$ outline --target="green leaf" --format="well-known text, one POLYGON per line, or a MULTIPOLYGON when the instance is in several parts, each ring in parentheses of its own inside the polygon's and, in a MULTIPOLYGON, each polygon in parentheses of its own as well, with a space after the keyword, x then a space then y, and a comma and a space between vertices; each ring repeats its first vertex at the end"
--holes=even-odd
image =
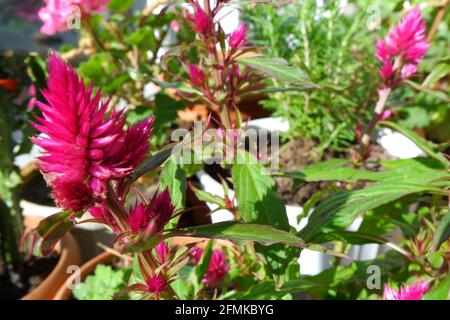
POLYGON ((137 180, 140 177, 148 173, 161 166, 172 154, 176 146, 174 143, 161 150, 157 153, 143 161, 133 173, 130 177, 130 181, 133 182, 137 180))
POLYGON ((66 233, 74 227, 73 218, 78 217, 82 214, 74 215, 72 211, 69 210, 56 213, 44 219, 39 223, 38 227, 25 236, 28 248, 25 250, 32 252, 36 255, 42 255, 46 256, 52 253, 55 246, 62 238, 66 233))
POLYGON ((180 164, 177 163, 174 157, 171 157, 166 163, 161 173, 160 178, 160 189, 162 190, 167 187, 172 199, 172 203, 176 206, 176 210, 183 209, 185 205, 186 181, 186 177, 185 173, 180 164))
POLYGON ((337 159, 311 165, 306 168, 302 171, 281 173, 279 176, 292 178, 303 181, 344 181, 348 182, 365 181, 376 181, 381 180, 388 175, 387 173, 377 172, 347 167, 342 167, 347 163, 337 159))
POLYGON ((275 191, 275 182, 262 165, 258 163, 256 159, 245 151, 242 158, 238 159, 238 163, 233 165, 232 170, 232 177, 236 194, 239 212, 244 222, 270 225, 281 230, 289 230, 289 224, 284 203, 275 191))
POLYGON ((447 211, 447 212, 440 223, 436 231, 434 236, 433 245, 435 250, 438 250, 439 248, 442 244, 443 243, 449 239, 450 235, 450 210, 447 211))
POLYGON ((227 207, 224 199, 220 197, 207 192, 197 188, 191 185, 190 187, 191 189, 195 194, 197 198, 201 201, 217 204, 220 208, 225 208, 227 207))
POLYGON ((354 232, 352 231, 338 230, 333 232, 321 234, 315 240, 320 243, 335 241, 341 241, 350 244, 360 245, 372 243, 384 244, 389 241, 377 235, 356 231, 354 232))
POLYGON ((328 197, 315 208, 310 217, 306 226, 299 233, 301 237, 307 241, 311 241, 322 232, 329 232, 349 226, 354 220, 359 215, 365 214, 366 212, 410 194, 421 193, 427 191, 440 191, 440 189, 426 183, 430 181, 422 182, 426 184, 418 184, 406 181, 391 181, 387 182, 381 182, 371 185, 364 189, 355 191, 339 191, 328 197))
POLYGON ((246 224, 230 221, 213 224, 186 228, 170 232, 166 237, 181 236, 197 237, 201 238, 218 239, 224 239, 239 243, 245 243, 251 241, 259 243, 263 245, 271 245, 277 243, 281 243, 292 246, 301 247, 307 247, 307 245, 304 241, 293 234, 272 227, 268 225, 252 224, 246 224))
POLYGON ((280 299, 287 295, 291 293, 303 292, 307 291, 312 288, 317 287, 318 284, 310 280, 304 279, 294 279, 296 280, 285 281, 279 288, 274 280, 266 280, 253 286, 246 290, 241 292, 237 291, 234 294, 227 296, 227 299, 246 300, 261 300, 276 299, 280 299))
POLYGON ((422 85, 422 86, 427 87, 444 77, 448 75, 450 72, 450 64, 444 63, 440 63, 434 67, 431 72, 424 81, 422 85))
POLYGON ((443 280, 436 286, 427 293, 423 298, 423 300, 449 300, 450 298, 450 275, 446 275, 448 276, 443 280))
POLYGON ((124 39, 127 43, 131 45, 136 46, 145 50, 149 50, 153 48, 155 44, 155 40, 153 32, 154 32, 153 29, 148 26, 145 26, 140 28, 128 35, 124 37, 124 39))
POLYGON ((126 277, 129 277, 131 269, 120 269, 114 270, 110 265, 98 265, 95 270, 95 275, 89 275, 84 282, 77 285, 72 292, 75 298, 79 300, 112 300, 113 296, 125 288, 126 277))
POLYGON ((175 100, 164 94, 158 93, 155 98, 155 103, 156 107, 155 111, 155 115, 154 130, 160 130, 174 123, 177 119, 177 112, 183 109, 184 105, 182 102, 175 100))
POLYGON ((115 13, 124 13, 130 9, 133 4, 134 1, 132 0, 111 0, 109 4, 109 9, 115 13))
POLYGON ((200 260, 194 270, 194 295, 195 295, 199 292, 202 287, 202 281, 204 277, 208 270, 213 252, 214 241, 209 241, 208 244, 203 252, 200 260))
POLYGON ((403 134, 410 139, 422 150, 430 157, 435 159, 439 161, 446 166, 450 166, 450 161, 444 156, 439 152, 435 151, 436 146, 425 140, 412 131, 401 126, 395 123, 386 121, 380 121, 379 124, 386 127, 399 132, 403 134))
POLYGON ((250 58, 246 58, 238 59, 238 62, 249 67, 257 70, 263 73, 268 76, 273 77, 280 81, 287 83, 301 83, 308 87, 315 87, 310 78, 308 74, 297 66, 290 66, 287 61, 281 58, 257 57, 252 57, 250 58))

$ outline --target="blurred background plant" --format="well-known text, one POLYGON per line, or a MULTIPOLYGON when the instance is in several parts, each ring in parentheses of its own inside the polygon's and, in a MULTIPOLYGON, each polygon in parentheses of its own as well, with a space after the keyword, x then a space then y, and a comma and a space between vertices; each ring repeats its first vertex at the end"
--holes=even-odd
MULTIPOLYGON (((315 83, 325 83, 334 85, 336 90, 315 90, 310 92, 288 91, 271 94, 262 104, 272 111, 274 115, 288 120, 291 129, 282 136, 286 140, 292 140, 299 137, 315 140, 319 153, 328 148, 335 151, 342 151, 355 141, 355 124, 366 122, 377 96, 377 88, 380 82, 376 69, 377 65, 373 43, 380 38, 404 12, 403 1, 392 1, 388 3, 376 0, 332 1, 293 1, 265 1, 254 6, 245 6, 243 16, 250 25, 250 36, 254 45, 265 46, 269 55, 281 57, 305 70, 315 83)), ((401 90, 391 99, 390 104, 395 106, 395 116, 405 125, 412 129, 424 129, 431 138, 441 142, 449 138, 448 127, 443 129, 443 124, 448 122, 449 111, 448 104, 449 45, 448 36, 449 15, 445 14, 448 7, 448 1, 432 3, 428 1, 413 1, 410 5, 421 4, 429 32, 428 36, 432 43, 432 50, 426 55, 416 80, 408 82, 409 87, 401 90)), ((279 85, 273 80, 269 80, 269 85, 279 85)))
POLYGON ((20 204, 20 187, 22 180, 19 169, 15 162, 17 155, 28 153, 31 148, 31 142, 27 139, 32 129, 28 124, 32 114, 36 97, 35 87, 28 74, 36 56, 29 56, 2 54, 0 58, 0 179, 0 278, 5 280, 16 289, 26 288, 29 284, 24 282, 22 278, 23 268, 23 256, 19 251, 20 240, 23 230, 23 225, 20 204), (28 65, 23 62, 28 61, 28 65))

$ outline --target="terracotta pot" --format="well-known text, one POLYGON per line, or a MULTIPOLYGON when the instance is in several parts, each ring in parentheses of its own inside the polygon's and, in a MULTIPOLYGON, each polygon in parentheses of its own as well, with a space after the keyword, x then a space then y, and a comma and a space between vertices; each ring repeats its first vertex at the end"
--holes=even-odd
POLYGON ((81 262, 81 257, 78 245, 73 236, 69 233, 67 233, 56 247, 56 251, 60 256, 58 262, 53 270, 41 284, 21 299, 24 300, 51 300, 54 298, 57 288, 60 288, 66 281, 68 277, 67 268, 72 265, 79 265, 81 262))
MULTIPOLYGON (((86 263, 80 268, 79 279, 83 282, 87 276, 94 273, 95 270, 98 264, 111 264, 116 257, 108 252, 104 252, 99 255, 93 258, 86 263)), ((69 276, 66 282, 57 288, 59 288, 55 295, 54 294, 53 300, 67 300, 71 298, 72 293, 70 288, 65 284, 68 283, 74 283, 75 279, 78 275, 77 274, 73 274, 69 276)))

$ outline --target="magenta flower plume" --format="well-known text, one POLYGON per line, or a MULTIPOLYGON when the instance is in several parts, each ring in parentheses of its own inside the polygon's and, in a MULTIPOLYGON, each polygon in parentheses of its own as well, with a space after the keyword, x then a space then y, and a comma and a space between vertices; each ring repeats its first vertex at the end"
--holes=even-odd
POLYGON ((409 286, 401 287, 399 291, 393 289, 386 285, 384 289, 383 300, 421 300, 427 292, 429 288, 429 281, 421 281, 423 282, 418 282, 409 286))
POLYGON ((225 254, 220 250, 215 250, 212 255, 210 263, 207 272, 204 277, 203 282, 211 287, 217 286, 225 277, 230 268, 228 264, 226 264, 225 259, 225 254))
POLYGON ((193 84, 196 86, 201 86, 204 84, 205 80, 205 73, 197 66, 193 64, 190 64, 188 68, 189 75, 193 84))
POLYGON ((47 81, 47 89, 41 92, 48 103, 36 102, 42 113, 42 117, 36 117, 38 123, 32 124, 41 134, 31 140, 43 149, 43 154, 39 159, 38 166, 52 189, 54 197, 58 206, 76 211, 87 209, 98 199, 103 199, 107 182, 111 179, 117 179, 125 177, 145 158, 149 150, 148 140, 150 139, 153 117, 124 130, 125 120, 122 111, 107 112, 109 102, 102 102, 100 90, 93 95, 93 84, 86 87, 72 67, 68 65, 55 54, 50 54, 49 59, 49 77, 47 81))
POLYGON ((128 223, 132 232, 145 232, 149 234, 157 234, 163 231, 164 227, 171 218, 175 210, 175 207, 172 202, 168 189, 166 188, 163 192, 154 195, 148 204, 140 203, 130 208, 128 219, 128 223))
POLYGON ((429 48, 426 38, 425 31, 425 26, 420 9, 415 6, 389 34, 384 40, 378 40, 376 46, 377 59, 384 64, 380 70, 380 74, 384 81, 388 84, 395 82, 396 71, 401 79, 407 79, 413 76, 416 72, 417 66, 426 53, 429 48))
POLYGON ((235 31, 232 32, 229 38, 228 42, 231 48, 236 49, 241 47, 245 45, 247 33, 246 27, 245 23, 242 22, 235 31))

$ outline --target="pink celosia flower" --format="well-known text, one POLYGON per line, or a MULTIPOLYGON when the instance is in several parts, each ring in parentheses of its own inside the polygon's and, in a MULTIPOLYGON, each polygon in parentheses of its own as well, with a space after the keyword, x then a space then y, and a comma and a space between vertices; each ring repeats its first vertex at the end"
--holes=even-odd
POLYGON ((425 30, 425 26, 420 9, 415 6, 389 34, 384 40, 377 41, 376 47, 377 59, 384 64, 380 70, 380 75, 386 83, 394 81, 395 72, 399 72, 401 79, 407 79, 414 75, 417 69, 417 65, 424 56, 430 45, 426 42, 425 30))
POLYGON ((174 213, 175 207, 172 203, 169 191, 167 188, 162 192, 154 195, 148 204, 140 203, 130 208, 128 219, 128 224, 133 232, 145 232, 151 234, 157 234, 161 232, 174 213))
POLYGON ((147 291, 158 295, 163 291, 165 286, 166 286, 167 282, 166 278, 162 275, 156 275, 146 280, 147 287, 147 291))
POLYGON ((195 27, 195 31, 200 34, 204 36, 207 36, 211 31, 212 25, 212 21, 211 19, 206 12, 202 9, 198 3, 194 3, 194 16, 193 16, 195 27))
POLYGON ((220 250, 215 250, 212 255, 210 263, 206 274, 203 280, 205 284, 212 287, 215 286, 222 281, 225 277, 230 268, 228 264, 226 264, 225 259, 225 254, 220 250))
POLYGON ((192 83, 196 86, 200 86, 204 84, 205 80, 205 75, 203 71, 197 66, 193 64, 190 64, 188 68, 188 70, 192 83))
MULTIPOLYGON (((210 263, 207 271, 202 281, 209 286, 215 286, 224 279, 226 274, 230 268, 228 264, 225 261, 226 256, 220 249, 215 249, 211 257, 210 263)), ((204 251, 202 248, 194 247, 191 250, 191 254, 195 262, 197 265, 200 261, 204 251)))
POLYGON ((41 92, 48 103, 36 102, 42 113, 43 117, 36 117, 39 123, 32 124, 42 135, 32 138, 32 141, 43 149, 43 154, 39 159, 38 165, 52 190, 57 204, 62 208, 77 211, 90 207, 95 199, 103 198, 107 182, 112 179, 122 178, 129 174, 146 156, 149 150, 148 140, 150 139, 153 118, 144 121, 132 126, 128 130, 124 130, 125 120, 121 111, 113 111, 107 114, 108 102, 100 102, 100 90, 92 96, 93 84, 86 88, 75 71, 55 54, 50 54, 49 59, 49 77, 47 83, 47 89, 41 92))
POLYGON ((170 252, 169 247, 166 242, 162 241, 155 247, 155 249, 157 256, 158 263, 162 265, 163 264, 169 261, 170 256, 170 252))
POLYGON ((241 47, 245 44, 246 40, 247 32, 246 28, 245 23, 242 22, 235 31, 232 32, 229 38, 228 42, 231 48, 232 48, 236 49, 241 47))
POLYGON ((385 285, 383 297, 384 300, 421 300, 429 288, 429 281, 421 281, 423 282, 418 282, 409 286, 401 287, 399 291, 393 289, 386 285, 385 285))
POLYGON ((45 0, 46 6, 40 9, 38 13, 39 17, 45 24, 41 27, 41 33, 48 35, 52 35, 59 32, 64 32, 68 30, 68 24, 77 14, 81 17, 94 13, 100 12, 104 10, 109 2, 109 0, 45 0))

